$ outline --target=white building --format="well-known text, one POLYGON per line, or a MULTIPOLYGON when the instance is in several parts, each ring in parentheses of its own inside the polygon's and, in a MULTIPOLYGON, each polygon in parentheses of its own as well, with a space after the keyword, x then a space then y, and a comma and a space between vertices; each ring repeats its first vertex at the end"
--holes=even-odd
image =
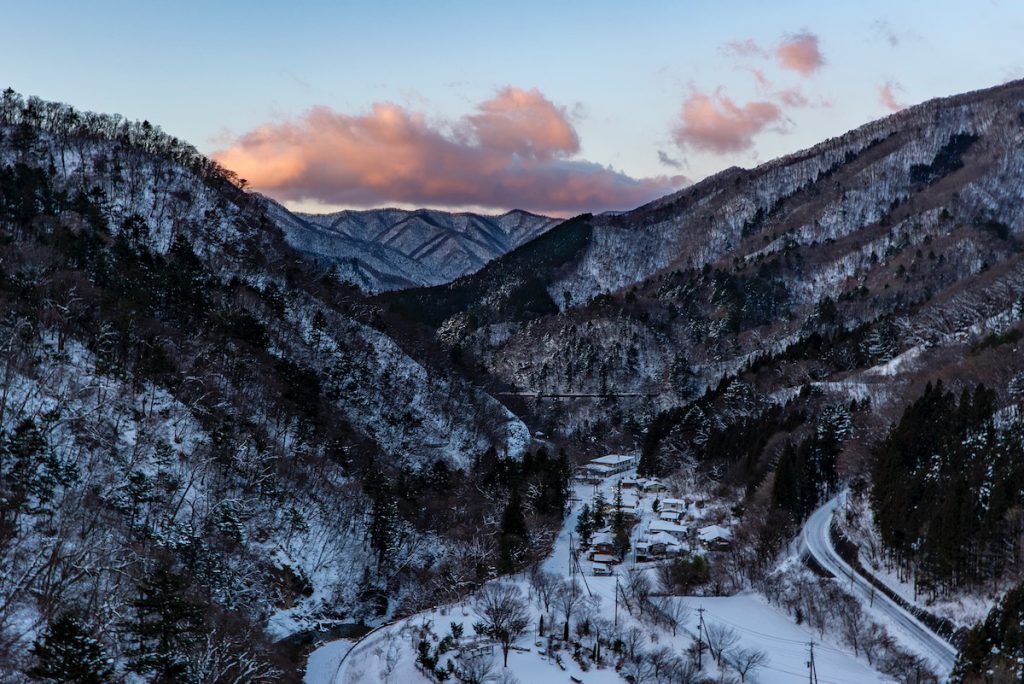
POLYGON ((659 520, 655 520, 650 523, 648 530, 649 535, 655 535, 659 533, 665 533, 670 535, 680 541, 684 541, 687 536, 687 527, 674 522, 659 520))
POLYGON ((684 500, 676 498, 667 498, 659 500, 659 512, 682 512, 686 510, 686 503, 684 500))
POLYGON ((636 466, 638 462, 638 455, 608 455, 592 459, 583 469, 589 474, 598 478, 605 478, 628 471, 636 466))

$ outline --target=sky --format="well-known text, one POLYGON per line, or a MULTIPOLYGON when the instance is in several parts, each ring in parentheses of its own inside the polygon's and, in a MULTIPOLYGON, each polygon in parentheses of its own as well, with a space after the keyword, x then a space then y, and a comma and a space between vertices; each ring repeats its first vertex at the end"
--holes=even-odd
POLYGON ((319 211, 386 206, 502 211, 517 208, 555 215, 634 207, 731 166, 751 166, 799 150, 920 101, 1024 78, 1024 1, 958 0, 833 2, 562 1, 302 2, 155 0, 147 2, 0 1, 0 86, 86 109, 148 120, 209 154, 260 190, 296 209, 319 211))

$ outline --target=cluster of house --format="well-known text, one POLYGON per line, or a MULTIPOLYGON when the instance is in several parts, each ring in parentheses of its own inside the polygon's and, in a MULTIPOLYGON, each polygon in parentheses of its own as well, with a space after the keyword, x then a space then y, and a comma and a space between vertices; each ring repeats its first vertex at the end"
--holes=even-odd
MULTIPOLYGON (((704 502, 700 499, 692 501, 664 496, 668 490, 667 484, 656 478, 646 478, 631 474, 617 478, 616 485, 620 486, 623 494, 621 501, 624 512, 635 520, 641 519, 638 509, 645 500, 651 500, 652 517, 648 520, 646 529, 638 536, 633 544, 636 563, 671 557, 700 548, 709 551, 727 549, 731 542, 731 530, 719 525, 710 525, 694 530, 684 524, 688 512, 699 518, 698 510, 704 508, 704 502)), ((615 476, 621 476, 636 468, 640 457, 635 454, 612 454, 593 459, 583 466, 576 477, 580 482, 595 485, 595 489, 615 476)), ((618 562, 612 532, 602 531, 592 537, 588 555, 595 575, 612 575, 612 566, 618 562)))

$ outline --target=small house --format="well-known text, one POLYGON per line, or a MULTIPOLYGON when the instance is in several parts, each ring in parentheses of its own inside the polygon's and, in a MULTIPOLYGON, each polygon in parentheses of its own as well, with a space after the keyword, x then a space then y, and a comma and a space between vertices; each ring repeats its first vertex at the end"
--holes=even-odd
POLYGON ((648 493, 661 493, 666 491, 667 487, 659 479, 648 479, 643 484, 644 491, 648 493))
POLYGON ((681 512, 672 510, 663 510, 659 512, 659 519, 665 521, 678 523, 681 518, 681 512))
POLYGON ((660 533, 664 533, 670 535, 677 540, 681 542, 685 540, 687 536, 687 528, 679 523, 661 520, 655 520, 650 523, 648 530, 649 535, 654 535, 660 533))
POLYGON ((711 525, 701 528, 698 532, 698 537, 703 545, 710 550, 722 550, 730 547, 732 539, 732 534, 730 529, 717 525, 711 525))
POLYGON ((614 535, 610 532, 599 532, 592 537, 590 549, 591 557, 592 561, 595 555, 600 554, 605 554, 610 555, 616 552, 614 541, 614 535))
POLYGON ((682 513, 686 508, 686 503, 684 500, 676 498, 666 498, 659 501, 659 512, 669 512, 669 511, 682 513))

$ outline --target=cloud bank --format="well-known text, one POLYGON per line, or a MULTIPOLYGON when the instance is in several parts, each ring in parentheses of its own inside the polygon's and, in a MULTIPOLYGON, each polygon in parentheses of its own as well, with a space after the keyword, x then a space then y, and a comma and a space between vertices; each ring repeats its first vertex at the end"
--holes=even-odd
POLYGON ((367 114, 350 115, 321 106, 313 108, 296 120, 266 124, 238 137, 229 147, 214 154, 215 160, 250 181, 250 185, 283 201, 317 201, 327 204, 354 206, 377 206, 388 203, 440 206, 471 206, 501 209, 518 208, 556 214, 631 208, 676 190, 689 182, 682 175, 638 179, 594 163, 573 158, 580 150, 580 139, 565 109, 554 104, 536 89, 526 90, 509 87, 477 106, 476 111, 455 121, 429 122, 425 115, 393 104, 375 104, 367 114))

